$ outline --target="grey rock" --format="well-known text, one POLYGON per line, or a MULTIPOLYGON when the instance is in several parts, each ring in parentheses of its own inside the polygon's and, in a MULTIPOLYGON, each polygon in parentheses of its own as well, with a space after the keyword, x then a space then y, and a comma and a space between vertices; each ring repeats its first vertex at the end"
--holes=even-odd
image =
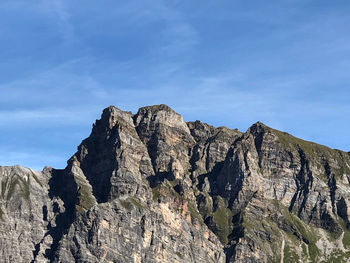
POLYGON ((302 140, 259 123, 253 125, 244 133, 224 127, 214 127, 199 121, 185 123, 181 116, 164 104, 140 108, 135 115, 112 106, 106 108, 93 126, 91 134, 78 147, 78 151, 68 160, 66 169, 58 170, 46 166, 41 173, 20 166, 0 167, 0 262, 242 262, 350 262, 350 187, 350 154, 302 140))

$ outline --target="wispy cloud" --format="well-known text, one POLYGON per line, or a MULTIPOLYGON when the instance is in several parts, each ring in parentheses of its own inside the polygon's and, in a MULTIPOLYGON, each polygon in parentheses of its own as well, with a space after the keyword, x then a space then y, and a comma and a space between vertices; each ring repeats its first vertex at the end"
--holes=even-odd
POLYGON ((77 36, 76 36, 74 27, 71 21, 70 20, 71 15, 70 14, 67 7, 67 2, 63 0, 52 0, 48 1, 46 0, 42 0, 40 6, 42 7, 39 7, 41 11, 52 16, 56 17, 55 21, 57 21, 57 24, 60 32, 65 42, 72 42, 77 40, 77 36))
MULTIPOLYGON (((87 134, 92 122, 98 117, 104 107, 113 104, 122 109, 135 112, 140 106, 163 103, 168 104, 184 116, 185 120, 199 119, 215 125, 222 125, 245 130, 254 122, 260 120, 271 126, 288 131, 306 139, 310 139, 339 148, 350 149, 350 141, 344 131, 348 130, 350 111, 347 100, 350 95, 348 71, 349 65, 349 28, 343 25, 349 24, 348 7, 327 4, 323 2, 316 5, 311 1, 273 1, 268 3, 227 1, 214 2, 204 1, 167 1, 163 0, 90 2, 59 0, 35 2, 36 1, 6 1, 0 3, 0 34, 3 40, 0 44, 0 48, 5 51, 0 56, 1 85, 0 114, 1 143, 15 150, 20 143, 24 153, 42 152, 47 153, 54 148, 67 160, 67 153, 72 153, 81 138, 87 134), (42 132, 47 129, 48 136, 34 147, 29 140, 42 132), (14 138, 24 126, 29 136, 25 138, 14 138), (331 132, 338 140, 327 139, 331 132), (58 146, 63 137, 66 145, 58 146), (68 138, 73 129, 77 134, 68 138), (53 132, 57 133, 54 138, 48 135, 53 132)), ((40 156, 32 155, 39 160, 40 156)))

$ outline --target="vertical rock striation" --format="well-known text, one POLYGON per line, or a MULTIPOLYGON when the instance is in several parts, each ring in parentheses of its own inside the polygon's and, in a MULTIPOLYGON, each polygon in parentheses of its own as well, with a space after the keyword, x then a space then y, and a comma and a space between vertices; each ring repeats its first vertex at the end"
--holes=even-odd
MULTIPOLYGON (((85 209, 78 212, 76 218, 62 239, 56 252, 54 261, 63 262, 224 262, 225 258, 222 245, 202 221, 195 205, 191 206, 188 201, 175 192, 171 183, 175 180, 181 180, 188 176, 189 166, 183 166, 189 162, 188 149, 194 142, 187 126, 179 115, 165 105, 141 108, 135 116, 130 113, 121 111, 113 106, 105 109, 100 120, 94 125, 91 135, 78 148, 78 152, 68 161, 78 167, 92 188, 92 197, 96 197, 97 205, 86 201, 89 206, 79 205, 85 209)), ((87 190, 89 199, 91 193, 87 190)))
POLYGON ((68 160, 66 169, 59 170, 47 167, 40 173, 19 166, 9 167, 0 167, 0 262, 223 262, 346 262, 350 260, 350 229, 349 225, 350 177, 350 157, 348 153, 298 139, 288 134, 270 128, 259 122, 253 125, 244 133, 224 127, 214 127, 199 121, 185 123, 181 116, 164 104, 140 108, 135 115, 112 106, 106 108, 93 126, 91 134, 78 147, 78 151, 68 160))

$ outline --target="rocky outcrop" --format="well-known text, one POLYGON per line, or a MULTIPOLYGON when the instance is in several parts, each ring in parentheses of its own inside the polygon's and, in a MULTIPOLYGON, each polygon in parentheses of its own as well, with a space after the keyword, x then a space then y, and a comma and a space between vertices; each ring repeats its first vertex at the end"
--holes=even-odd
POLYGON ((349 225, 350 177, 350 157, 348 153, 298 139, 288 134, 272 129, 259 122, 253 125, 244 133, 224 127, 214 127, 199 121, 185 123, 181 116, 164 104, 140 108, 135 115, 112 106, 106 108, 93 126, 90 136, 79 145, 77 152, 68 160, 66 169, 58 170, 47 167, 40 173, 20 166, 10 167, 0 167, 0 236, 1 262, 337 262, 346 262, 350 260, 350 229, 349 225))
POLYGON ((101 120, 97 121, 88 139, 84 140, 78 148, 78 152, 68 162, 75 162, 92 186, 93 194, 99 204, 92 207, 84 207, 85 211, 79 214, 61 241, 55 257, 55 261, 70 262, 207 262, 225 262, 222 245, 203 223, 194 205, 189 208, 189 201, 176 193, 168 182, 173 181, 186 171, 179 161, 188 162, 188 148, 182 141, 188 139, 191 144, 193 140, 187 126, 179 115, 166 106, 162 105, 140 109, 137 115, 121 111, 113 106, 104 110, 101 120))
POLYGON ((348 256, 348 225, 347 204, 349 200, 349 190, 348 181, 350 162, 349 155, 343 152, 298 139, 287 134, 272 129, 260 123, 256 123, 241 137, 234 142, 226 157, 223 167, 219 173, 217 182, 219 196, 227 201, 229 210, 233 212, 233 218, 238 217, 233 226, 239 229, 239 235, 228 236, 227 254, 233 255, 229 262, 267 262, 284 260, 290 262, 307 261, 314 262, 331 261, 337 258, 343 258, 344 262, 348 256), (273 252, 281 250, 279 255, 273 252))
POLYGON ((37 172, 30 169, 18 166, 11 167, 0 167, 0 181, 1 185, 0 204, 0 238, 1 262, 46 262, 45 251, 50 249, 53 240, 52 236, 48 236, 49 229, 55 226, 57 222, 57 215, 61 209, 64 209, 62 200, 58 198, 49 198, 49 188, 50 175, 46 169, 42 172, 37 172))

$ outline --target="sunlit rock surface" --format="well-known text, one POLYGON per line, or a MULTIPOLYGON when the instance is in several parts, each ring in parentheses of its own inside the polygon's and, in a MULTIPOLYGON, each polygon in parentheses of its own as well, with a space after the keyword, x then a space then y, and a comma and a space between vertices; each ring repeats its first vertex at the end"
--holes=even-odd
POLYGON ((350 232, 349 222, 350 186, 350 157, 348 153, 298 139, 288 134, 270 128, 259 122, 253 125, 244 133, 224 127, 214 127, 199 121, 185 123, 181 116, 164 104, 140 108, 135 115, 112 106, 106 108, 93 126, 91 134, 79 145, 76 153, 68 160, 66 168, 61 170, 45 167, 42 173, 18 166, 10 167, 0 167, 0 262, 345 262, 350 261, 350 232))

